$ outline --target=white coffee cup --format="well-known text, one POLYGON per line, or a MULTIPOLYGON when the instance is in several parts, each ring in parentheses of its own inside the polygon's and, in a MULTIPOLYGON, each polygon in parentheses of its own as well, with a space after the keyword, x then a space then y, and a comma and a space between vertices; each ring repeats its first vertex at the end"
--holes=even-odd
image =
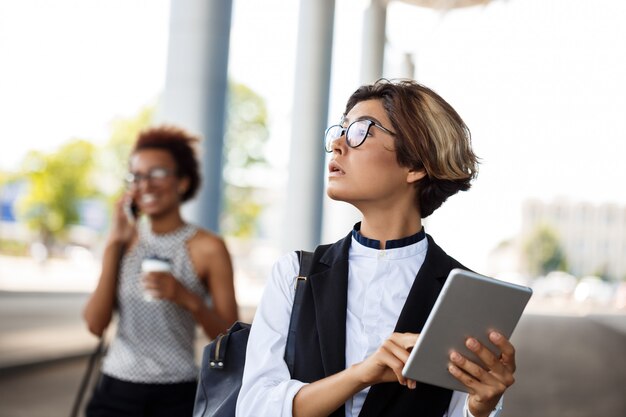
MULTIPOLYGON (((142 275, 151 272, 171 272, 171 265, 169 261, 165 259, 157 258, 146 258, 142 260, 141 269, 142 275)), ((154 295, 148 290, 145 287, 142 278, 141 283, 141 289, 143 293, 144 300, 151 301, 155 299, 154 295)))

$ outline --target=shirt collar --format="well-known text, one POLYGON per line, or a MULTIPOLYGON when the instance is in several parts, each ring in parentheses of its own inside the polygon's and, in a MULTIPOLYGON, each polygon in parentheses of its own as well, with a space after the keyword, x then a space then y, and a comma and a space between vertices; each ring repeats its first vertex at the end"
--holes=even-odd
MULTIPOLYGON (((417 243, 424 239, 426 235, 423 226, 422 229, 417 233, 407 237, 391 240, 387 240, 385 244, 385 249, 392 249, 405 247, 417 243)), ((378 250, 380 249, 380 241, 375 239, 371 239, 364 236, 360 233, 361 222, 359 222, 354 225, 352 232, 352 237, 360 244, 367 247, 378 250)))

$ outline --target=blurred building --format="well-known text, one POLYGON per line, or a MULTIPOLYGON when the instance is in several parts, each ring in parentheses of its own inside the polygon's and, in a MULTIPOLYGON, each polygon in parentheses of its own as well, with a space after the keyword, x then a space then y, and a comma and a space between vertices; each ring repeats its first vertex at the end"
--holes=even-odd
POLYGON ((615 280, 626 279, 626 206, 620 206, 616 204, 604 204, 598 205, 582 202, 577 203, 564 200, 547 203, 535 200, 531 200, 524 203, 522 213, 522 236, 527 236, 539 227, 545 225, 551 227, 557 234, 566 256, 570 272, 579 277, 587 275, 596 275, 615 280))

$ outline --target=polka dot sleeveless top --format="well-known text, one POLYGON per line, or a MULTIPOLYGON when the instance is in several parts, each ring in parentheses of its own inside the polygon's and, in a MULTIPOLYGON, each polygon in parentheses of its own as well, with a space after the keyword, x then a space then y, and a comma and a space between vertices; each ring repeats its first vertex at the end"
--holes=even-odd
POLYGON ((210 301, 205 288, 198 278, 191 261, 186 242, 198 232, 195 226, 186 224, 172 232, 164 234, 153 234, 145 223, 139 227, 139 243, 122 257, 117 293, 119 319, 117 333, 111 344, 102 366, 103 374, 126 381, 145 383, 172 383, 196 380, 198 372, 194 357, 194 344, 196 323, 189 311, 170 301, 145 298, 141 281, 141 263, 143 259, 156 257, 169 260, 174 277, 190 291, 210 301))

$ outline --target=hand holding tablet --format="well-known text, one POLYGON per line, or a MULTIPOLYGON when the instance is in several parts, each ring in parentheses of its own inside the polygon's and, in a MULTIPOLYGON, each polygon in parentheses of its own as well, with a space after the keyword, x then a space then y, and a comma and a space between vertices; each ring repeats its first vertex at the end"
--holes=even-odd
POLYGON ((507 338, 510 337, 532 293, 531 289, 480 275, 460 269, 454 269, 450 273, 416 343, 411 352, 402 372, 403 376, 414 380, 455 390, 468 392, 468 388, 451 375, 448 369, 451 351, 455 351, 476 364, 484 363, 466 345, 467 338, 472 337, 498 357, 500 352, 496 345, 489 340, 489 333, 495 331, 507 338))

